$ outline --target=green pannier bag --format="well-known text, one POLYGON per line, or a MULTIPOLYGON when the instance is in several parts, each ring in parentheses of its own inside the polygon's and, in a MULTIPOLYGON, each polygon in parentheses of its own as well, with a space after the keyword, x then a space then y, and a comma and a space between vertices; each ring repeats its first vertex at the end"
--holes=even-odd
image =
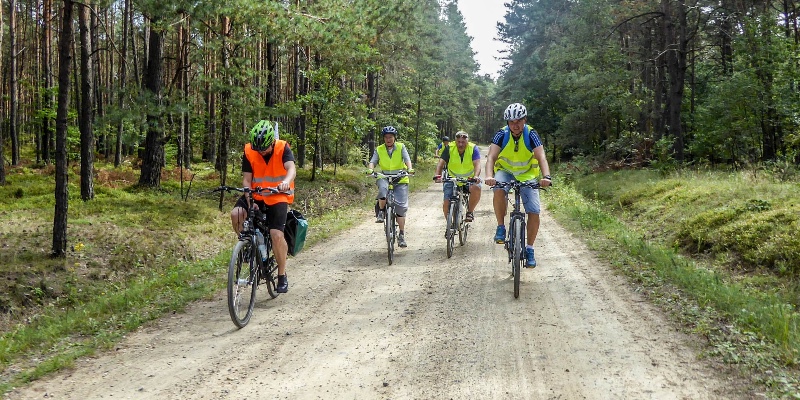
POLYGON ((308 226, 308 222, 304 216, 297 210, 291 210, 287 213, 287 217, 284 234, 288 247, 288 251, 290 255, 295 256, 300 253, 304 246, 306 239, 308 226))

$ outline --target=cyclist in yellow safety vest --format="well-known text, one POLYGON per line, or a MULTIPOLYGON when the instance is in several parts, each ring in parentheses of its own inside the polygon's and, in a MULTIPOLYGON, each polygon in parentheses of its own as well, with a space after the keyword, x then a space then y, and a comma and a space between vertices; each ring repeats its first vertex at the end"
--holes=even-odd
MULTIPOLYGON (((245 144, 242 160, 243 186, 251 189, 273 187, 284 193, 278 193, 265 196, 257 194, 252 194, 255 201, 265 213, 267 220, 276 262, 278 266, 278 276, 277 293, 288 293, 288 281, 285 270, 287 261, 288 247, 284 234, 288 210, 288 205, 292 203, 294 198, 294 180, 296 176, 295 160, 289 145, 286 141, 276 139, 274 130, 271 122, 262 119, 251 130, 249 143, 245 144)), ((240 196, 231 213, 231 220, 233 228, 237 235, 243 230, 243 223, 247 216, 247 208, 251 207, 245 196, 240 196)))
POLYGON ((444 148, 448 146, 450 142, 450 140, 448 136, 444 136, 442 137, 442 141, 441 143, 437 145, 435 152, 437 157, 441 157, 444 148))
MULTIPOLYGON (((513 180, 523 182, 539 178, 540 187, 546 187, 551 185, 550 171, 544 148, 536 131, 526 124, 527 109, 521 103, 513 103, 506 108, 504 115, 507 125, 496 133, 489 148, 485 169, 487 185, 494 186, 496 182, 509 182, 513 180)), ((527 216, 526 233, 526 267, 536 267, 533 245, 538 232, 540 221, 540 206, 539 191, 529 188, 522 188, 521 196, 527 216)), ((499 244, 504 243, 506 232, 504 221, 507 209, 507 189, 494 189, 493 202, 497 225, 494 241, 499 244)))
MULTIPOLYGON (((477 182, 458 185, 458 189, 470 193, 468 208, 465 217, 465 222, 472 222, 474 218, 474 210, 480 199, 481 194, 480 175, 480 150, 477 145, 469 141, 468 133, 460 131, 455 134, 456 146, 446 146, 436 167, 434 179, 437 183, 442 182, 442 173, 445 167, 449 176, 468 179, 476 177, 477 182)), ((443 211, 446 219, 450 204, 450 199, 455 188, 454 182, 448 181, 443 184, 444 197, 443 206, 443 211)))
MULTIPOLYGON (((405 169, 412 175, 414 171, 406 146, 402 143, 397 142, 397 130, 392 126, 387 126, 382 129, 384 143, 376 148, 368 165, 368 174, 372 173, 375 166, 379 166, 384 174, 395 174, 405 169)), ((398 241, 398 247, 407 247, 404 232, 406 213, 408 209, 408 189, 409 177, 404 177, 394 187, 394 195, 396 220, 399 228, 398 241)), ((383 223, 385 216, 386 197, 388 192, 388 180, 384 178, 376 181, 378 188, 378 208, 376 223, 383 223)))

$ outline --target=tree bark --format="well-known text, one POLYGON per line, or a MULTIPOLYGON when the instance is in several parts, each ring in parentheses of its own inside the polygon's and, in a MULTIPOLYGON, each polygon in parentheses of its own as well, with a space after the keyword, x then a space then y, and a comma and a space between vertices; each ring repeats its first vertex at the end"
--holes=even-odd
POLYGON ((73 0, 64 0, 62 23, 59 45, 58 99, 56 121, 56 145, 55 162, 56 166, 55 185, 55 207, 52 248, 52 255, 62 257, 66 254, 67 244, 68 190, 67 151, 67 121, 69 104, 71 53, 74 39, 72 26, 73 0))
MULTIPOLYGON (((377 115, 378 93, 378 86, 379 76, 377 72, 370 70, 367 74, 368 116, 371 121, 375 122, 375 126, 377 126, 377 115)), ((367 158, 371 157, 376 147, 376 132, 370 132, 365 135, 364 141, 368 148, 367 158)))
MULTIPOLYGON (((42 108, 45 110, 51 110, 55 101, 54 96, 52 92, 53 84, 51 65, 51 55, 52 37, 50 20, 52 11, 52 0, 44 0, 43 5, 41 43, 42 73, 41 73, 43 89, 42 102, 42 108)), ((40 149, 42 161, 46 164, 50 163, 52 158, 51 153, 51 143, 53 139, 53 127, 52 120, 46 112, 42 117, 41 132, 41 149, 40 149)))
POLYGON ((18 56, 16 28, 17 4, 17 0, 9 0, 9 36, 10 46, 9 69, 9 104, 10 108, 9 113, 9 132, 11 140, 11 165, 18 165, 20 161, 19 134, 17 127, 18 123, 18 112, 19 104, 17 60, 18 56))
MULTIPOLYGON (((300 73, 301 69, 300 63, 302 48, 299 42, 296 42, 294 47, 293 56, 294 63, 293 76, 293 100, 297 101, 302 96, 307 95, 307 79, 300 73)), ((298 139, 295 156, 299 167, 303 168, 305 163, 306 147, 305 143, 306 137, 306 105, 304 105, 301 114, 296 116, 294 121, 295 125, 294 128, 295 134, 298 139)))
POLYGON ((270 108, 276 106, 278 95, 277 90, 279 77, 278 74, 278 66, 276 52, 277 54, 277 47, 272 40, 267 42, 266 50, 268 75, 267 76, 267 89, 265 106, 270 108))
POLYGON ((231 80, 229 68, 230 66, 229 39, 231 32, 231 22, 229 17, 221 17, 223 42, 220 56, 223 69, 224 79, 226 87, 220 94, 220 103, 221 136, 219 141, 218 156, 221 184, 225 185, 227 181, 227 171, 229 148, 229 144, 231 131, 230 98, 231 94, 230 90, 231 80))
POLYGON ((164 150, 164 131, 162 123, 161 99, 163 64, 162 56, 163 52, 163 45, 162 30, 158 26, 160 17, 154 17, 151 21, 151 25, 148 48, 147 65, 144 76, 144 87, 150 100, 150 104, 147 108, 147 130, 144 153, 142 163, 139 185, 153 188, 160 187, 161 173, 165 155, 164 150))
POLYGON ((677 0, 674 8, 670 6, 672 0, 663 0, 666 19, 665 30, 665 36, 671 48, 667 52, 667 65, 670 81, 667 109, 667 117, 669 133, 674 138, 673 151, 676 160, 682 163, 684 159, 684 136, 681 118, 683 97, 685 88, 685 79, 687 67, 688 42, 687 33, 687 20, 685 0, 677 0))
MULTIPOLYGON (((0 187, 6 184, 5 162, 4 157, 3 140, 4 142, 3 133, 2 120, 0 117, 0 187)), ((0 6, 0 27, 4 26, 3 21, 3 8, 4 7, 0 6)), ((0 49, 2 49, 3 39, 3 29, 0 29, 0 49)), ((0 71, 4 70, 3 69, 2 62, 2 51, 0 51, 0 71)), ((3 96, 3 85, 0 85, 0 98, 4 97, 3 96)), ((0 110, 2 110, 1 106, 0 110)), ((2 115, 1 111, 0 115, 2 115)))
MULTIPOLYGON (((120 112, 125 108, 124 94, 127 76, 127 62, 129 26, 131 7, 131 0, 125 0, 124 5, 123 21, 122 44, 122 48, 119 63, 119 81, 117 102, 120 112)), ((118 121, 114 161, 114 167, 120 167, 122 160, 122 140, 124 132, 124 126, 122 118, 118 121)))
POLYGON ((94 70, 92 64, 92 44, 90 32, 90 13, 89 6, 82 3, 78 5, 79 11, 80 42, 81 108, 79 114, 79 121, 81 153, 81 199, 87 201, 94 198, 93 175, 93 166, 95 146, 95 140, 93 130, 93 120, 94 92, 93 88, 94 80, 94 70))
MULTIPOLYGON (((181 46, 183 50, 182 55, 183 59, 181 77, 184 102, 190 103, 190 93, 189 76, 190 62, 189 58, 190 54, 190 44, 191 38, 189 28, 189 22, 187 18, 186 26, 182 28, 185 30, 184 41, 181 46)), ((183 157, 183 166, 188 169, 191 168, 192 148, 190 122, 189 112, 183 112, 182 125, 182 132, 184 136, 183 141, 184 150, 183 157)))

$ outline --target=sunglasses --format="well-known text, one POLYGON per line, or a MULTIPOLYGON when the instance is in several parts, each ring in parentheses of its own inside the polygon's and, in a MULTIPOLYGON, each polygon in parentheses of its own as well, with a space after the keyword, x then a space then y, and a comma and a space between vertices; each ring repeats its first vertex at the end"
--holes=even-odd
POLYGON ((455 136, 457 139, 461 138, 468 139, 468 135, 457 135, 455 136))

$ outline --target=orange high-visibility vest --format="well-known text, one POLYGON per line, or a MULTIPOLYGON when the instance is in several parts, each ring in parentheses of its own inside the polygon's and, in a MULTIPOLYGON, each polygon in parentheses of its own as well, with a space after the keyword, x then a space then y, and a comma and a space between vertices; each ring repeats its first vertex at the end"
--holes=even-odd
MULTIPOLYGON (((252 149, 250 143, 246 144, 244 149, 245 155, 250 163, 253 171, 253 176, 251 180, 251 188, 254 189, 258 187, 266 188, 271 187, 275 188, 286 179, 287 171, 283 163, 283 155, 287 142, 283 140, 276 140, 273 149, 273 153, 268 164, 260 153, 252 149)), ((294 197, 294 181, 290 181, 290 186, 291 194, 282 193, 267 195, 254 194, 252 198, 262 201, 268 205, 272 205, 283 202, 292 204, 294 197)))

